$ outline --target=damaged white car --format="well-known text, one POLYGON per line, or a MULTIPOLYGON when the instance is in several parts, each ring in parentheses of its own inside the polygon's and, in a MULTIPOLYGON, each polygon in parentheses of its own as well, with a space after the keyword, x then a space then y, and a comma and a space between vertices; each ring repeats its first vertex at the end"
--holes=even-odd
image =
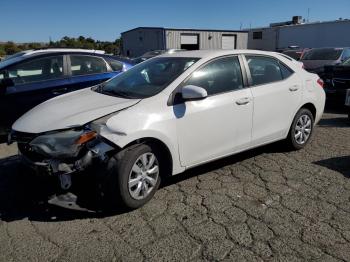
POLYGON ((303 148, 310 139, 315 125, 321 118, 325 102, 325 94, 322 87, 322 82, 316 75, 306 72, 297 61, 285 56, 275 53, 245 50, 195 51, 163 55, 144 62, 122 74, 100 85, 54 98, 36 107, 17 120, 13 126, 10 141, 16 141, 25 162, 40 172, 59 177, 64 191, 71 187, 71 176, 93 165, 102 165, 105 179, 100 190, 106 198, 116 200, 130 208, 138 208, 151 199, 159 186, 161 177, 178 174, 189 168, 265 144, 284 139, 295 149, 303 148))

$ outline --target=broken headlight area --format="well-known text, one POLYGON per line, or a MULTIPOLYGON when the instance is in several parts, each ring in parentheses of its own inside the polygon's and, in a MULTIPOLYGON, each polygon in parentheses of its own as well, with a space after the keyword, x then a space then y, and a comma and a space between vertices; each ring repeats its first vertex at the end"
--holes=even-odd
POLYGON ((29 142, 24 142, 18 141, 18 147, 24 161, 28 165, 34 169, 37 173, 49 175, 57 175, 60 180, 62 189, 67 189, 71 186, 70 175, 85 170, 93 164, 94 160, 104 161, 107 157, 107 152, 114 150, 114 148, 103 141, 96 132, 89 129, 83 129, 81 130, 70 130, 52 133, 43 134, 36 137, 29 142))
POLYGON ((97 137, 97 133, 95 131, 87 130, 67 130, 69 131, 55 132, 57 133, 46 134, 39 136, 32 140, 29 144, 30 148, 35 152, 44 156, 52 158, 74 158, 78 156, 82 147, 88 142, 95 139, 97 137))

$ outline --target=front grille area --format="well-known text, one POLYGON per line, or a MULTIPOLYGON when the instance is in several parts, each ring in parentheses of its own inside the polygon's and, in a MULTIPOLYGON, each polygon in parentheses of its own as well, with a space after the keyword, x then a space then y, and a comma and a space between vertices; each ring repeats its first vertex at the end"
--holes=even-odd
POLYGON ((43 156, 35 152, 32 148, 29 143, 35 138, 39 135, 30 133, 20 132, 12 130, 11 135, 11 141, 16 142, 17 142, 18 148, 21 154, 23 155, 30 160, 34 162, 40 162, 45 159, 44 158, 43 156))
POLYGON ((44 156, 34 151, 30 145, 28 144, 30 143, 25 143, 19 142, 18 144, 18 148, 21 154, 23 155, 31 161, 36 162, 41 162, 46 159, 44 156))

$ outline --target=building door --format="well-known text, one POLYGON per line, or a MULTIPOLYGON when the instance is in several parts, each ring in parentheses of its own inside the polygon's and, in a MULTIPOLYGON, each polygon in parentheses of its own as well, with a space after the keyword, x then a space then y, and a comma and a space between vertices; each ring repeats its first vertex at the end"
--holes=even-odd
POLYGON ((236 35, 222 35, 222 49, 236 49, 236 35))
POLYGON ((199 50, 199 35, 197 34, 181 34, 181 49, 192 50, 199 50))

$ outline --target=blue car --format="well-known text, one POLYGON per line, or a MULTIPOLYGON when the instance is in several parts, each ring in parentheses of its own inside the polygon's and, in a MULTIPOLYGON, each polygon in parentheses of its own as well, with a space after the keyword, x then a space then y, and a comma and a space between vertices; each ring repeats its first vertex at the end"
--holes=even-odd
POLYGON ((101 83, 132 67, 133 63, 121 58, 104 54, 105 51, 77 49, 40 49, 20 52, 0 62, 0 135, 4 135, 10 128, 13 122, 23 114, 35 106, 53 97, 101 83))

